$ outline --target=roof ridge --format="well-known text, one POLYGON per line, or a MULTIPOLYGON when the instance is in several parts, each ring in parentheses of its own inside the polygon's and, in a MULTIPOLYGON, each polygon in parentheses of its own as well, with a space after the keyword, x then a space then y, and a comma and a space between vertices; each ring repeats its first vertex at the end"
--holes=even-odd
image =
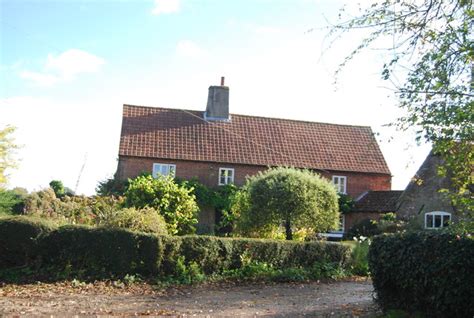
MULTIPOLYGON (((292 119, 276 117, 270 117, 255 115, 239 114, 233 113, 229 114, 233 116, 257 118, 277 120, 284 121, 288 121, 302 123, 318 124, 349 127, 360 128, 367 128, 372 131, 371 126, 363 125, 354 125, 346 124, 332 123, 317 121, 302 120, 296 119, 292 119)), ((205 111, 180 108, 176 108, 157 106, 134 105, 130 104, 123 104, 123 106, 138 107, 150 109, 161 109, 178 111, 203 113, 205 111)))

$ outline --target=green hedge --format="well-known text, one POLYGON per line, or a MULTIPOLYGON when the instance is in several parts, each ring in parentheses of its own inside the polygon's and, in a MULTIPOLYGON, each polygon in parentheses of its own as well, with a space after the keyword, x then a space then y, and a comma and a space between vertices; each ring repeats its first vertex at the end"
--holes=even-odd
POLYGON ((160 262, 161 250, 161 242, 159 237, 143 233, 135 233, 128 230, 115 228, 94 228, 83 226, 72 226, 68 225, 60 228, 43 237, 39 243, 39 247, 42 258, 42 266, 64 268, 68 271, 83 273, 90 275, 104 277, 129 273, 151 274, 157 272, 157 267, 160 262))
POLYGON ((375 237, 369 251, 369 264, 375 290, 377 294, 377 300, 384 310, 397 309, 405 310, 409 312, 421 312, 430 317, 474 317, 474 311, 473 301, 474 297, 474 239, 467 237, 463 237, 437 232, 420 232, 414 233, 395 234, 375 237))
POLYGON ((43 236, 49 234, 55 227, 50 223, 40 219, 21 216, 17 216, 1 219, 0 220, 0 269, 27 265, 28 264, 38 257, 37 249, 38 239, 43 236))
MULTIPOLYGON (((1 232, 3 237, 9 237, 8 232, 12 235, 9 239, 1 242, 10 250, 21 242, 25 257, 11 265, 25 264, 44 269, 103 278, 135 273, 146 275, 175 275, 177 263, 184 260, 185 264, 197 263, 205 274, 219 273, 225 270, 240 268, 246 260, 264 262, 277 268, 302 267, 310 267, 319 262, 333 263, 344 268, 350 264, 350 248, 337 243, 315 242, 292 242, 271 240, 198 236, 162 236, 128 231, 123 229, 101 228, 93 228, 81 226, 68 226, 46 231, 43 224, 32 222, 26 222, 22 219, 8 219, 0 220, 0 228, 7 230, 1 232), (27 223, 31 229, 27 231, 15 230, 27 223), (32 258, 32 250, 37 251, 32 258)), ((7 269, 10 263, 2 262, 7 269)), ((4 259, 3 252, 0 257, 4 259)))

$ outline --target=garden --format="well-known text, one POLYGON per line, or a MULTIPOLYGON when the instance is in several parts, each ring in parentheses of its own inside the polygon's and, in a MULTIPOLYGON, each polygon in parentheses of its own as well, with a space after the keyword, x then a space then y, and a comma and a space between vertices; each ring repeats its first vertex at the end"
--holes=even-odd
POLYGON ((212 279, 290 281, 315 280, 323 278, 340 278, 350 276, 354 267, 351 247, 344 244, 313 240, 314 234, 335 227, 338 217, 337 193, 328 182, 310 172, 279 167, 255 176, 241 189, 231 186, 210 189, 195 180, 187 181, 166 177, 154 178, 147 174, 121 183, 116 180, 108 180, 98 185, 98 195, 91 197, 75 196, 57 180, 50 182, 50 188, 29 194, 19 189, 1 191, 0 248, 0 278, 4 281, 74 279, 115 279, 134 274, 164 282, 190 283, 212 279), (215 233, 195 235, 199 206, 212 205, 221 211, 222 216, 215 233), (278 201, 286 202, 293 207, 281 205, 278 201), (264 206, 263 196, 269 198, 264 206))
POLYGON ((420 313, 443 317, 453 312, 458 318, 472 316, 473 282, 474 242, 468 230, 453 226, 449 231, 428 232, 416 231, 407 224, 397 220, 394 214, 385 214, 379 222, 364 220, 349 230, 351 241, 327 242, 317 234, 336 228, 340 213, 351 204, 347 197, 339 196, 332 185, 312 172, 287 168, 274 168, 250 178, 241 189, 232 185, 211 189, 194 180, 187 181, 164 177, 154 178, 146 174, 127 181, 107 180, 99 184, 96 197, 76 196, 59 181, 52 181, 49 188, 30 193, 20 189, 0 190, 0 281, 6 286, 39 282, 56 284, 61 281, 80 288, 101 282, 132 289, 137 283, 163 287, 246 282, 292 284, 300 282, 345 281, 353 276, 371 277, 376 294, 376 302, 384 312, 420 313), (201 206, 211 206, 220 211, 221 217, 214 232, 196 235, 197 215, 201 206))

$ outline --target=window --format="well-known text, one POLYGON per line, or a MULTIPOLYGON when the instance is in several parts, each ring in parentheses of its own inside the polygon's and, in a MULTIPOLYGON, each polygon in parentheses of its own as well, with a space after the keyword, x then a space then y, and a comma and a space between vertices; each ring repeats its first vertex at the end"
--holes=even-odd
POLYGON ((153 166, 152 176, 155 178, 159 176, 168 176, 175 177, 176 171, 176 166, 177 165, 173 164, 154 163, 153 166))
POLYGON ((346 190, 347 177, 345 176, 333 176, 332 179, 333 184, 336 186, 336 190, 340 193, 345 194, 347 193, 346 190))
POLYGON ((451 221, 451 213, 439 211, 433 211, 435 212, 430 212, 425 214, 425 228, 428 229, 437 229, 442 228, 448 226, 450 221, 451 221))
POLYGON ((232 168, 219 168, 219 185, 224 185, 234 183, 234 169, 232 168))

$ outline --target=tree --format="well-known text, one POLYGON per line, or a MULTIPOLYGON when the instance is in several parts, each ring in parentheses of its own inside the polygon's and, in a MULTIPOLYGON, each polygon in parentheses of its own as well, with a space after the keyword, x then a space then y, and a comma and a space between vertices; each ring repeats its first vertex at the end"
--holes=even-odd
POLYGON ((15 128, 11 126, 7 126, 3 129, 0 129, 0 188, 4 187, 7 181, 7 176, 6 171, 7 169, 16 167, 16 162, 13 157, 14 150, 18 148, 16 144, 15 146, 14 140, 11 136, 15 130, 15 128))
POLYGON ((56 180, 52 180, 49 184, 49 185, 53 190, 56 196, 56 197, 60 198, 64 196, 65 194, 65 189, 63 184, 62 181, 56 180))
POLYGON ((69 188, 64 186, 62 181, 58 180, 52 180, 49 184, 50 188, 52 188, 57 198, 63 198, 66 196, 71 196, 75 195, 74 191, 73 190, 69 188))
POLYGON ((197 224, 197 213, 199 210, 194 194, 192 194, 193 188, 189 189, 183 186, 178 185, 171 177, 160 177, 156 179, 149 175, 144 175, 129 181, 129 185, 125 193, 126 200, 125 203, 128 207, 142 208, 151 207, 157 210, 164 218, 168 225, 168 233, 181 235, 194 233, 195 229, 194 224, 197 224))
POLYGON ((336 227, 338 222, 338 200, 336 191, 333 185, 328 181, 309 171, 289 168, 273 168, 250 178, 237 196, 236 206, 235 210, 239 210, 237 224, 238 231, 246 235, 266 236, 280 226, 284 227, 287 241, 292 239, 294 230, 306 228, 318 232, 325 232, 336 227))
POLYGON ((386 63, 382 67, 382 78, 392 82, 399 100, 399 106, 405 110, 405 115, 392 124, 402 130, 412 127, 417 129, 417 141, 423 140, 432 143, 434 152, 443 157, 446 165, 440 170, 440 175, 449 175, 452 181, 453 189, 447 189, 454 205, 471 216, 474 210, 472 193, 474 157, 473 151, 474 123, 474 16, 472 0, 386 0, 372 5, 356 17, 335 25, 332 30, 333 35, 338 35, 358 29, 365 29, 367 35, 362 41, 345 59, 336 73, 364 49, 374 47, 378 40, 389 36, 391 45, 386 63), (405 77, 401 85, 394 84, 400 75, 405 77))
POLYGON ((128 180, 121 180, 117 178, 114 176, 113 178, 109 178, 105 180, 99 182, 96 188, 96 191, 97 195, 102 196, 112 196, 110 195, 119 196, 123 196, 127 188, 128 184, 128 180))

